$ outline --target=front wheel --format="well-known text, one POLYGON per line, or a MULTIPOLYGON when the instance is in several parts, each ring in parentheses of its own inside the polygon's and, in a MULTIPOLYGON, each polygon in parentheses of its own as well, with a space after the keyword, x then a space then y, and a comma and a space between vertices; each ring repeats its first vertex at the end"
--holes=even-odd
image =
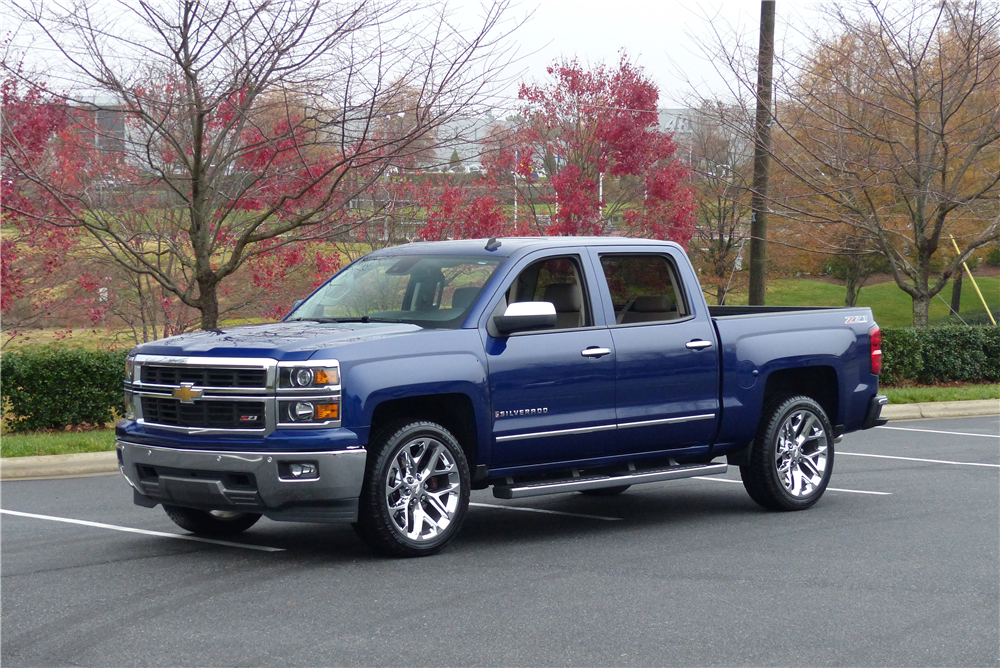
POLYGON ((748 462, 740 467, 741 474, 745 488, 753 500, 767 509, 788 511, 806 509, 817 502, 827 487, 832 473, 834 458, 834 442, 831 425, 823 408, 814 400, 805 396, 779 397, 764 410, 757 436, 751 446, 748 462))
POLYGON ((422 421, 399 422, 384 429, 373 439, 359 505, 358 533, 370 547, 393 556, 413 557, 434 554, 445 546, 458 532, 468 508, 471 484, 467 459, 459 443, 447 429, 435 423, 422 421))
POLYGON ((193 533, 208 536, 231 536, 242 532, 254 525, 260 518, 261 514, 226 511, 208 511, 164 504, 163 508, 172 521, 180 527, 193 533))

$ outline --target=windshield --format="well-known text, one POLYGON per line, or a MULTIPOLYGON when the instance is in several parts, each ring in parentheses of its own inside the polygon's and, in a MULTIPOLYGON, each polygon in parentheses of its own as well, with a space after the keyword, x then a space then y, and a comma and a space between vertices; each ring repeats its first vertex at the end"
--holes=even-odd
POLYGON ((482 288, 499 264, 499 260, 476 257, 403 255, 391 257, 362 258, 337 275, 299 306, 288 320, 314 320, 326 322, 361 321, 406 322, 434 328, 458 328, 477 299, 482 288))

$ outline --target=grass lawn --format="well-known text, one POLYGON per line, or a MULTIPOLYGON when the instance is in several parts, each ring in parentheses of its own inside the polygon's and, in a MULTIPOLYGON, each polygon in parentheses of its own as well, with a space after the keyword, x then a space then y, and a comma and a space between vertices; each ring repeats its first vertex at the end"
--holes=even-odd
POLYGON ((0 437, 0 457, 12 457, 82 453, 114 450, 114 429, 78 432, 51 432, 16 434, 7 433, 0 437))
MULTIPOLYGON (((769 279, 766 290, 766 304, 772 306, 843 306, 846 290, 843 286, 807 279, 769 279)), ((883 327, 908 327, 912 325, 912 299, 892 281, 866 286, 861 290, 858 305, 872 308, 876 322, 883 327)), ((929 316, 932 323, 945 321, 948 315, 953 283, 949 283, 939 296, 932 299, 929 316)), ((1000 309, 1000 277, 977 277, 977 282, 988 304, 994 309, 1000 309)), ((962 315, 984 314, 984 309, 970 281, 966 280, 963 284, 961 306, 962 315)), ((745 305, 748 301, 748 294, 744 292, 732 293, 728 303, 735 305, 745 305)))
POLYGON ((916 387, 884 387, 879 390, 888 397, 890 404, 897 404, 946 401, 1000 399, 1000 384, 976 384, 972 385, 916 387))

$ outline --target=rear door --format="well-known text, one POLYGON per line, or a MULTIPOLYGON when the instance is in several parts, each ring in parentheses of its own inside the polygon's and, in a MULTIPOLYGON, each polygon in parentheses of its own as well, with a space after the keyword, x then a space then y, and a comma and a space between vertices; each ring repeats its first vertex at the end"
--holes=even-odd
POLYGON ((562 249, 526 257, 493 303, 491 310, 499 315, 510 301, 553 301, 557 310, 557 328, 502 336, 484 325, 492 404, 495 442, 490 469, 497 469, 582 460, 609 454, 615 425, 615 350, 601 310, 595 313, 595 270, 583 249, 562 249))
POLYGON ((592 248, 593 262, 599 271, 610 330, 616 356, 617 454, 669 451, 688 454, 706 452, 715 433, 719 410, 719 356, 714 329, 702 299, 696 299, 685 290, 685 285, 698 286, 689 263, 671 247, 624 247, 592 248))

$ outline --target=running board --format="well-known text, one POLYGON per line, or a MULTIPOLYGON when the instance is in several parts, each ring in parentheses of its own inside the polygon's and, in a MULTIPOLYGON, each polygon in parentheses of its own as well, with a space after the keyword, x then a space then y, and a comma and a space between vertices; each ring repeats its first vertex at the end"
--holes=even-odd
POLYGON ((623 475, 592 477, 584 477, 514 485, 495 485, 492 490, 495 497, 501 499, 512 499, 560 493, 655 482, 699 476, 725 474, 729 466, 723 462, 706 464, 675 466, 663 469, 640 471, 623 475))

